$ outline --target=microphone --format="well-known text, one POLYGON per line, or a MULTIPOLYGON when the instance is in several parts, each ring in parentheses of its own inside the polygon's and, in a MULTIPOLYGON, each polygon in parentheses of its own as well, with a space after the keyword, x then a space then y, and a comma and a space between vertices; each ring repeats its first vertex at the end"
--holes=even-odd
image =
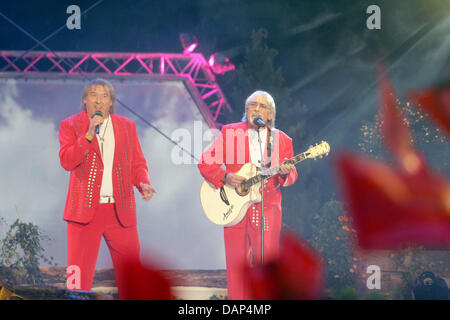
POLYGON ((253 119, 253 124, 259 128, 261 127, 265 127, 266 125, 266 123, 261 119, 262 118, 258 116, 253 119))
MULTIPOLYGON (((103 117, 103 113, 99 110, 97 110, 94 114, 94 116, 98 116, 103 117)), ((96 128, 96 134, 99 134, 99 125, 97 125, 96 128)))

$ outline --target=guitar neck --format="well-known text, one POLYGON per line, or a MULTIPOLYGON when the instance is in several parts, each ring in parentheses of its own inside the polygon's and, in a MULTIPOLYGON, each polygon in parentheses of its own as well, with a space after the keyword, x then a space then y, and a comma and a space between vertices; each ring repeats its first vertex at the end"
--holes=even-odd
MULTIPOLYGON (((260 174, 246 180, 243 184, 244 184, 246 188, 248 188, 260 182, 264 178, 266 179, 278 173, 280 166, 278 165, 279 166, 272 167, 265 170, 265 174, 264 175, 260 174)), ((308 157, 308 152, 304 152, 302 153, 297 155, 283 162, 283 164, 291 164, 295 165, 304 160, 308 157)))

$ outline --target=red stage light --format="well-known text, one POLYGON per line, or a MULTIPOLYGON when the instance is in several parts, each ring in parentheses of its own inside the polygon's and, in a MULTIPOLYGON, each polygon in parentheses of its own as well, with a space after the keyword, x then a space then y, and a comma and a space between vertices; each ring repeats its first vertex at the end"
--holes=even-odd
POLYGON ((229 71, 235 70, 235 66, 230 62, 230 59, 221 53, 216 53, 212 55, 211 55, 208 61, 208 63, 215 74, 223 74, 229 71))
POLYGON ((198 45, 198 41, 195 35, 190 34, 186 33, 181 33, 179 36, 181 44, 184 50, 183 53, 185 54, 189 54, 193 52, 197 47, 198 45))

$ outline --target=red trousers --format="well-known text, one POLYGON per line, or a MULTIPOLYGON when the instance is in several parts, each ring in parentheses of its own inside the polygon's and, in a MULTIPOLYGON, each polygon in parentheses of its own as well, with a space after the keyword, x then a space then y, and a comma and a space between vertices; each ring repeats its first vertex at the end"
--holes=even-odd
POLYGON ((80 282, 81 286, 78 290, 91 290, 101 238, 103 236, 109 249, 115 269, 116 282, 120 296, 121 289, 124 282, 124 262, 128 259, 139 259, 133 261, 139 261, 140 248, 137 229, 137 226, 127 227, 123 227, 118 220, 115 204, 98 204, 94 217, 88 224, 83 224, 75 222, 68 222, 67 230, 68 248, 68 267, 75 266, 79 267, 81 277, 80 282))
MULTIPOLYGON (((261 204, 251 206, 248 210, 246 215, 241 222, 231 227, 224 227, 224 235, 226 256, 227 278, 228 299, 233 300, 247 300, 252 299, 248 280, 244 271, 245 265, 252 265, 261 264, 261 235, 260 212, 261 204)), ((265 220, 264 243, 264 263, 277 257, 279 253, 279 246, 281 227, 281 213, 276 211, 264 212, 265 220)))

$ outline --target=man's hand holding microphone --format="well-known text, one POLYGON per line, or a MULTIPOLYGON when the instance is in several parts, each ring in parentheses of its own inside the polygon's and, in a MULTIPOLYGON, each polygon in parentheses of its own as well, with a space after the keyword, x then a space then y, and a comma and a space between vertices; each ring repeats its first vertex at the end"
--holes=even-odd
POLYGON ((99 125, 101 125, 103 123, 104 119, 103 114, 101 111, 97 110, 91 118, 90 121, 88 132, 86 133, 86 137, 90 142, 94 139, 95 135, 99 133, 99 125))

